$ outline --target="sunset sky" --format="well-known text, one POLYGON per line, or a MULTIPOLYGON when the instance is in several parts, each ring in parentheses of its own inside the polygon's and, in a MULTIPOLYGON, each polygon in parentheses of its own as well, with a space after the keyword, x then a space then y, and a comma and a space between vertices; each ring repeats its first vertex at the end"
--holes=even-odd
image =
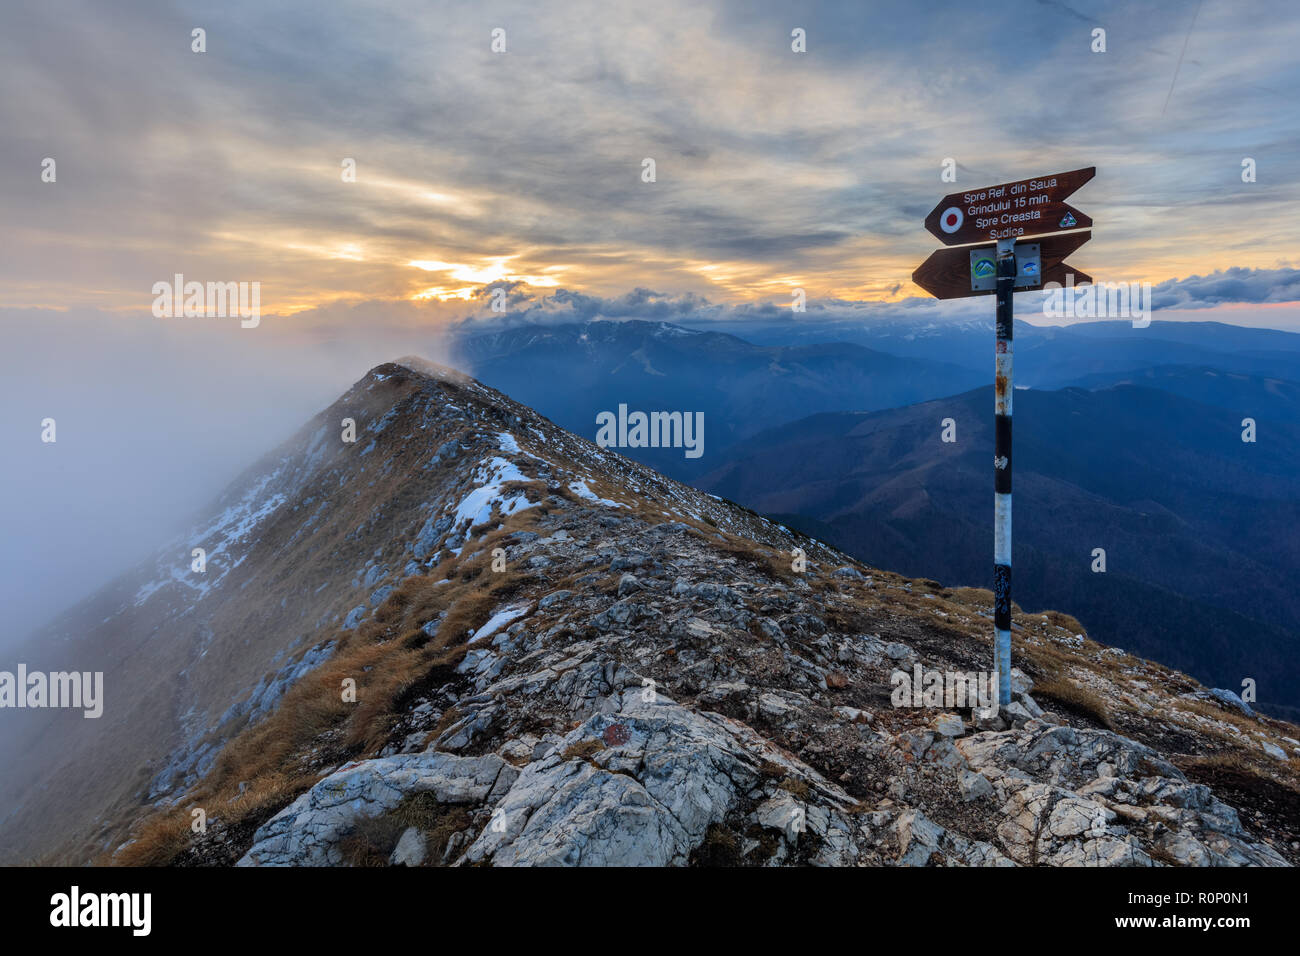
POLYGON ((1151 281, 1156 319, 1206 319, 1300 330, 1300 96, 1300 7, 1294 0, 968 3, 586 2, 46 2, 0 4, 0 432, 6 452, 6 492, 0 505, 0 595, 14 636, 159 546, 241 470, 325 407, 372 366, 409 353, 445 361, 448 323, 493 321, 486 296, 497 282, 510 290, 508 322, 588 319, 909 321, 992 315, 987 298, 937 302, 910 284, 911 271, 939 245, 921 223, 946 192, 1093 165, 1098 175, 1069 201, 1095 219, 1094 238, 1069 261, 1100 280, 1151 281), (262 322, 250 331, 233 319, 153 318, 153 286, 180 273, 193 282, 260 282, 262 322), (45 417, 58 418, 58 445, 40 442, 45 417), (792 288, 807 290, 808 314, 790 313, 792 288), (1257 182, 1241 181, 1244 157, 1256 160, 1257 182), (191 52, 193 29, 206 30, 206 53, 191 52), (655 159, 657 182, 641 182, 643 159, 655 159), (957 183, 940 180, 945 158, 956 160, 957 183), (807 53, 791 51, 794 29, 806 31, 807 53), (1091 52, 1095 28, 1106 30, 1106 53, 1091 52), (496 28, 505 30, 506 54, 490 51, 496 28), (56 182, 41 181, 44 159, 56 160, 56 182), (356 183, 341 178, 346 158, 356 160, 356 183))
POLYGON ((153 283, 182 272, 188 280, 260 281, 263 313, 299 313, 304 324, 331 308, 409 302, 416 321, 443 322, 483 309, 482 288, 493 281, 515 283, 516 302, 552 302, 558 292, 615 300, 640 287, 674 301, 725 311, 767 301, 788 307, 791 288, 804 287, 810 300, 888 304, 923 295, 909 274, 939 244, 922 229, 922 218, 946 192, 1092 164, 1099 174, 1070 200, 1095 218, 1094 240, 1070 260, 1098 279, 1179 282, 1159 308, 1214 306, 1215 317, 1261 324, 1293 325, 1300 296, 1297 213, 1300 190, 1300 6, 1293 2, 1015 3, 981 5, 897 3, 419 3, 33 3, 3 12, 0 136, 0 301, 4 306, 148 313, 153 283), (191 53, 192 28, 206 29, 206 53, 191 53), (43 158, 57 160, 57 182, 40 181, 43 158), (940 181, 942 161, 956 159, 957 184, 940 181), (806 30, 807 53, 791 52, 791 30, 806 30), (492 29, 505 29, 507 53, 491 52, 492 29), (1256 160, 1257 182, 1241 181, 1244 157, 1256 160), (644 158, 655 159, 657 182, 640 181, 644 158), (1091 52, 1095 27, 1106 29, 1106 53, 1091 52), (356 183, 342 181, 343 159, 356 159, 356 183), (1239 268, 1232 282, 1206 275, 1239 268))

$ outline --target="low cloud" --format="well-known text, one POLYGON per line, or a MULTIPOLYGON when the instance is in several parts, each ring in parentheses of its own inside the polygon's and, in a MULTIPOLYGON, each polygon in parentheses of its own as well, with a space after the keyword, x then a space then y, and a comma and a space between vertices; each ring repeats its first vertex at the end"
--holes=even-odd
POLYGON ((1200 309, 1229 304, 1268 304, 1300 302, 1300 269, 1292 268, 1258 269, 1232 267, 1225 270, 1217 270, 1205 276, 1197 275, 1182 279, 1171 279, 1153 286, 1152 295, 1153 307, 1158 310, 1183 309, 1200 309))
MULTIPOLYGON (((942 301, 922 296, 893 301, 830 299, 808 299, 805 312, 793 313, 789 303, 769 300, 739 304, 715 302, 694 293, 675 294, 641 287, 612 298, 563 289, 542 293, 524 288, 521 283, 501 283, 486 287, 475 297, 482 305, 452 325, 461 334, 522 325, 558 325, 603 320, 613 321, 636 320, 692 324, 773 322, 818 324, 841 322, 866 322, 924 318, 931 321, 962 320, 988 312, 987 304, 980 298, 942 301), (508 308, 503 312, 492 312, 489 290, 498 285, 508 290, 508 308)), ((1257 269, 1233 267, 1208 274, 1168 280, 1153 286, 1152 299, 1154 310, 1204 309, 1228 305, 1256 305, 1300 302, 1300 268, 1257 269)))

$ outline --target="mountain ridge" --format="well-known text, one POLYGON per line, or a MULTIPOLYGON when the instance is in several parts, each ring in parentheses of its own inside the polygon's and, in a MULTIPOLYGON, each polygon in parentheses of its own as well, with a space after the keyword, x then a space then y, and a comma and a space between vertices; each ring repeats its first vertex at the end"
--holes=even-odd
MULTIPOLYGON (((1092 643, 1066 615, 1016 613, 1014 705, 999 715, 959 706, 893 707, 891 673, 977 671, 988 667, 990 595, 854 565, 835 550, 561 430, 539 414, 465 376, 413 362, 379 365, 226 493, 208 542, 221 578, 202 593, 173 575, 190 554, 169 555, 138 587, 119 586, 120 616, 88 627, 75 644, 128 650, 97 734, 73 734, 57 714, 45 728, 73 763, 56 760, 24 788, 26 801, 0 830, 7 854, 124 864, 495 863, 738 865, 1286 864, 1300 835, 1284 807, 1294 788, 1294 729, 1226 702, 1182 675, 1092 643), (119 715, 122 688, 132 685, 156 695, 119 715), (170 733, 128 735, 168 716, 170 733), (338 439, 343 417, 356 419, 356 442, 338 439)), ((61 625, 100 613, 93 600, 61 625)))

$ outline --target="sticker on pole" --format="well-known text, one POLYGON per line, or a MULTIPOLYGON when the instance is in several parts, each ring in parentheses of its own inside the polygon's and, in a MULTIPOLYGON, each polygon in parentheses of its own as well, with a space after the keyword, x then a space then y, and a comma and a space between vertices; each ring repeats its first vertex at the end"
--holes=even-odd
MULTIPOLYGON (((997 264, 995 247, 985 247, 969 250, 970 274, 970 287, 973 292, 987 292, 996 290, 997 264)), ((1041 284, 1042 259, 1040 243, 1017 243, 1014 248, 1017 267, 1014 289, 1034 288, 1041 284)))
POLYGON ((984 279, 995 276, 996 271, 996 262, 994 257, 990 255, 973 254, 971 269, 973 279, 984 279))
POLYGON ((961 209, 955 206, 950 206, 941 214, 940 221, 940 227, 946 233, 951 234, 957 232, 961 227, 964 221, 964 215, 961 209))
MULTIPOLYGON (((931 254, 912 274, 912 281, 926 292, 940 299, 947 299, 995 293, 997 274, 996 246, 992 243, 977 246, 940 249, 931 254)), ((1067 273, 1074 274, 1073 285, 1089 284, 1093 280, 1063 260, 1091 238, 1091 231, 1078 231, 1046 237, 1034 242, 1015 242, 1014 251, 1017 266, 1014 287, 1018 291, 1037 289, 1050 282, 1067 285, 1067 273)))

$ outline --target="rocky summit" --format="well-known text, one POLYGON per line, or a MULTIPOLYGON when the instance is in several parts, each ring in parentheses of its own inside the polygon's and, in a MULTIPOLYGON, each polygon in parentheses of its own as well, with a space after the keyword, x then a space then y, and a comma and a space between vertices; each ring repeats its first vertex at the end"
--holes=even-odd
POLYGON ((1053 611, 1014 614, 1012 705, 951 697, 954 680, 991 669, 991 594, 860 566, 829 547, 595 446, 473 380, 412 358, 379 367, 227 494, 220 524, 228 570, 202 593, 169 579, 138 601, 169 600, 157 623, 196 635, 188 677, 240 650, 239 691, 198 697, 191 683, 167 683, 177 732, 136 755, 150 766, 127 800, 82 807, 88 834, 81 858, 127 865, 998 866, 1286 866, 1300 858, 1300 741, 1295 727, 1258 714, 1234 695, 1089 639, 1075 619, 1053 611), (230 588, 245 607, 236 630, 221 616, 230 588), (357 441, 340 440, 340 421, 355 418, 357 441))

